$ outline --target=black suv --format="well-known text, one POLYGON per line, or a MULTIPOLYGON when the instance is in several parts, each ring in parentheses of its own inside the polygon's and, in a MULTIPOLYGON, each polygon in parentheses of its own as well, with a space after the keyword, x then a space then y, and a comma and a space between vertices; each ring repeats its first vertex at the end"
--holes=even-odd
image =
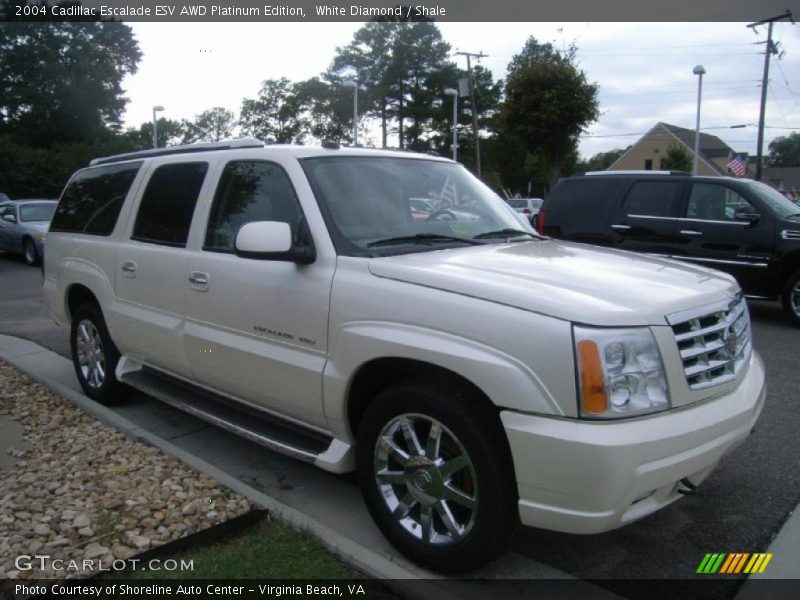
POLYGON ((728 272, 736 278, 746 294, 752 297, 775 299, 781 297, 787 314, 796 325, 800 325, 800 208, 767 185, 750 180, 721 177, 695 177, 683 172, 627 171, 606 171, 576 175, 561 180, 553 189, 537 216, 536 227, 540 232, 553 237, 669 257, 704 265, 728 272))

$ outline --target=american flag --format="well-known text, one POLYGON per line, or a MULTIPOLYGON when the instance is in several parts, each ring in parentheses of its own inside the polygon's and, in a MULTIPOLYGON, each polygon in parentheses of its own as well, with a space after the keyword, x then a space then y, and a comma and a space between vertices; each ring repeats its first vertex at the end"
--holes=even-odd
POLYGON ((445 208, 458 206, 459 201, 455 181, 448 176, 439 195, 440 200, 437 209, 445 208))
POLYGON ((744 177, 746 173, 746 163, 742 159, 742 155, 735 155, 727 164, 727 169, 737 177, 744 177))

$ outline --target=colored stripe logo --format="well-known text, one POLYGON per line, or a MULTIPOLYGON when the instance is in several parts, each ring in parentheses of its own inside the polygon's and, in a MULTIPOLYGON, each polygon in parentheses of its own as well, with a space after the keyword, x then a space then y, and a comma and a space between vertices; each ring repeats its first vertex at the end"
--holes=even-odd
POLYGON ((704 557, 697 569, 696 573, 701 574, 737 574, 741 573, 750 574, 757 574, 764 573, 773 556, 773 553, 707 553, 704 557))

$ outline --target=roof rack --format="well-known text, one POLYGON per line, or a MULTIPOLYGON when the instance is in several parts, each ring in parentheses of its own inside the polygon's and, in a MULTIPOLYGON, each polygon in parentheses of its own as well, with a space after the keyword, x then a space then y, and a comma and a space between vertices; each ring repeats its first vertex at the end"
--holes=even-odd
POLYGON ((686 171, 670 170, 665 171, 655 170, 607 170, 603 171, 594 171, 582 173, 576 173, 576 175, 595 176, 631 175, 670 175, 689 176, 692 174, 686 171))
POLYGON ((148 158, 178 154, 245 148, 264 147, 265 142, 252 138, 239 139, 217 142, 188 144, 120 154, 97 158, 90 161, 90 166, 100 165, 129 160, 148 158))

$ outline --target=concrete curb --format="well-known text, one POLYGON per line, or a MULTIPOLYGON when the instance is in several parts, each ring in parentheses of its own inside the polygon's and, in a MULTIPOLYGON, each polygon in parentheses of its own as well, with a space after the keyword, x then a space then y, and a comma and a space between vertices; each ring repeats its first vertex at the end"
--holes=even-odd
POLYGON ((404 596, 422 599, 434 597, 446 600, 458 600, 459 596, 451 594, 431 580, 444 579, 439 575, 422 569, 412 571, 386 557, 358 544, 314 519, 231 476, 205 461, 140 427, 106 407, 45 375, 35 372, 26 358, 38 353, 34 351, 15 356, 7 352, 2 341, 13 336, 0 336, 0 359, 71 402, 98 420, 118 430, 129 437, 149 444, 158 448, 166 454, 211 477, 273 514, 280 520, 299 530, 310 532, 327 548, 361 573, 383 582, 404 596), (413 586, 406 584, 412 582, 413 586))

